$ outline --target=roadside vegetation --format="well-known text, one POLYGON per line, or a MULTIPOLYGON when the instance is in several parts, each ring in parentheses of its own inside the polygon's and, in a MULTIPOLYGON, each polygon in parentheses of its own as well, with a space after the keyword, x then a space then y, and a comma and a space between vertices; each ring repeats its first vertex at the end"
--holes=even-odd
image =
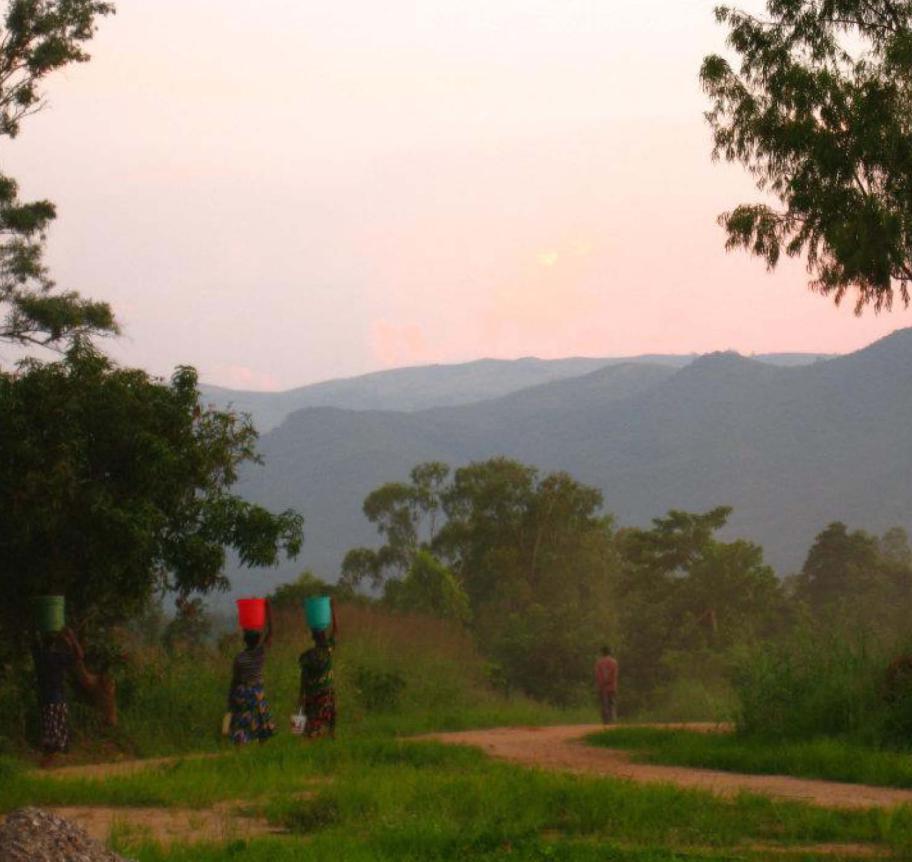
POLYGON ((706 733, 684 730, 630 727, 591 735, 587 741, 593 745, 629 751, 636 762, 714 769, 745 774, 776 774, 887 787, 912 788, 912 762, 907 752, 879 749, 845 738, 820 737, 809 740, 779 740, 721 732, 706 733))

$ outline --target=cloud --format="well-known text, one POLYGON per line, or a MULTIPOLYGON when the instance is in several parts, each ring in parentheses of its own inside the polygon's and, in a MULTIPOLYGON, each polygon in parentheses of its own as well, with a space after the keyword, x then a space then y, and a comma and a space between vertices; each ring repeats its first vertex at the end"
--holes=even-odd
POLYGON ((279 381, 271 374, 267 372, 261 372, 249 367, 240 365, 226 365, 220 367, 213 376, 219 384, 229 388, 247 390, 277 391, 281 389, 279 381))
POLYGON ((392 323, 384 319, 372 321, 370 333, 371 354, 385 367, 392 367, 417 364, 428 361, 433 355, 423 330, 419 325, 407 323, 403 324, 392 323))

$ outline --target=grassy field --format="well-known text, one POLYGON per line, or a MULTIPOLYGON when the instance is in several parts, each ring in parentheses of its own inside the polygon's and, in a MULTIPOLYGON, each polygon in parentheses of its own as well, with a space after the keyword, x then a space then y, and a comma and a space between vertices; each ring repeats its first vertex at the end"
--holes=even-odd
MULTIPOLYGON (((192 808, 204 819, 213 805, 266 819, 284 834, 212 843, 159 844, 154 835, 116 826, 111 844, 128 857, 143 862, 230 860, 485 860, 671 860, 869 858, 872 852, 912 859, 912 810, 867 812, 832 811, 745 795, 726 802, 701 792, 530 770, 492 761, 476 750, 405 738, 425 731, 514 724, 572 723, 595 720, 595 709, 561 710, 493 691, 486 666, 463 631, 427 619, 390 616, 374 609, 354 606, 343 609, 337 666, 340 721, 338 740, 306 743, 284 732, 267 744, 235 751, 217 736, 235 641, 215 650, 170 654, 151 648, 135 659, 124 682, 122 722, 115 741, 121 753, 189 755, 140 772, 89 778, 37 773, 21 758, 0 758, 0 812, 26 805, 192 808)), ((297 682, 296 655, 305 644, 302 623, 293 612, 280 619, 278 638, 267 665, 267 687, 283 732, 294 702, 297 682)), ((671 737, 619 729, 611 739, 652 757, 652 747, 671 737)), ((86 723, 81 730, 85 741, 93 730, 86 723)))
POLYGON ((619 728, 612 731, 591 736, 588 741, 595 745, 632 751, 636 760, 643 762, 706 768, 753 774, 779 774, 890 787, 912 788, 912 757, 906 752, 875 749, 851 740, 823 737, 811 740, 778 740, 723 733, 704 733, 646 728, 619 728))
POLYGON ((835 812, 745 795, 727 802, 699 792, 532 771, 489 761, 479 751, 427 742, 410 742, 380 737, 307 744, 288 737, 263 745, 209 759, 188 759, 140 773, 96 779, 62 778, 7 768, 0 789, 0 807, 5 811, 25 803, 44 805, 84 804, 206 807, 226 799, 287 829, 288 835, 213 845, 179 845, 165 849, 132 834, 115 835, 115 847, 137 860, 396 859, 607 859, 632 860, 766 858, 772 850, 793 850, 797 858, 816 858, 805 846, 823 843, 865 844, 901 855, 912 846, 912 812, 835 812))

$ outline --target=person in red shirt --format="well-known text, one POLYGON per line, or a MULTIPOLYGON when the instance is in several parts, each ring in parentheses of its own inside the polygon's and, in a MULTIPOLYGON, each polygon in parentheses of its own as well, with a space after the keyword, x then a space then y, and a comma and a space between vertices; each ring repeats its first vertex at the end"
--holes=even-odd
POLYGON ((610 646, 604 646, 601 651, 601 656, 597 661, 595 667, 595 677, 601 705, 602 719, 604 724, 614 723, 617 717, 616 704, 618 680, 618 661, 613 657, 610 646))

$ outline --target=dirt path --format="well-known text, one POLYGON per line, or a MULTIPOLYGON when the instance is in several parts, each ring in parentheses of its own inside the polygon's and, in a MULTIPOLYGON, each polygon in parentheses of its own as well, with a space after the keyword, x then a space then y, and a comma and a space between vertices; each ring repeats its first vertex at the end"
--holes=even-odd
POLYGON ((221 842, 267 835, 282 834, 283 830, 273 826, 263 818, 247 816, 238 812, 237 807, 242 803, 222 803, 206 809, 80 806, 52 807, 48 809, 63 818, 78 825, 100 842, 107 843, 114 828, 138 839, 146 836, 165 846, 178 842, 212 841, 221 842))
POLYGON ((180 761, 215 758, 223 755, 212 753, 210 754, 194 754, 164 757, 115 761, 67 766, 60 766, 35 773, 47 776, 65 778, 86 778, 90 779, 126 775, 158 767, 171 765, 180 761))
MULTIPOLYGON (((530 766, 553 770, 603 775, 647 783, 661 783, 710 791, 720 796, 731 797, 743 791, 779 798, 801 801, 828 808, 885 808, 912 803, 912 790, 876 787, 774 775, 749 775, 704 769, 632 763, 628 752, 588 746, 580 742, 586 735, 604 730, 600 724, 548 727, 519 727, 432 734, 426 737, 449 743, 479 747, 493 757, 530 766)), ((676 725, 703 731, 718 729, 715 725, 676 725)))

